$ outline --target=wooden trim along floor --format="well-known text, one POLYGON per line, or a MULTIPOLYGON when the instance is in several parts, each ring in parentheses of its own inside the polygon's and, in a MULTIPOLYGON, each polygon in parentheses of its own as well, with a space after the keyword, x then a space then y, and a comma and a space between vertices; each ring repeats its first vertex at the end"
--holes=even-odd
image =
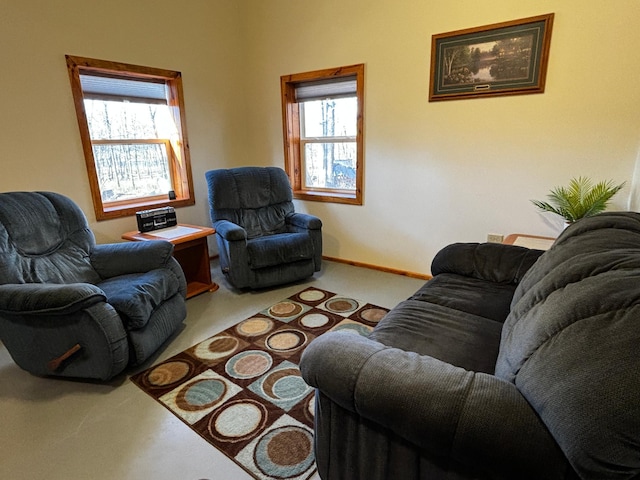
MULTIPOLYGON (((365 268, 406 276, 406 277, 427 280, 433 279, 431 275, 427 274, 402 270, 370 264, 323 255, 323 259, 327 260, 359 267, 365 268)), ((217 259, 220 255, 210 255, 210 261, 217 259)))
POLYGON ((432 275, 421 273, 402 270, 376 265, 343 259, 335 257, 327 256, 323 255, 323 259, 327 260, 359 267, 372 269, 394 274, 401 275, 413 278, 428 280, 432 279, 432 275))

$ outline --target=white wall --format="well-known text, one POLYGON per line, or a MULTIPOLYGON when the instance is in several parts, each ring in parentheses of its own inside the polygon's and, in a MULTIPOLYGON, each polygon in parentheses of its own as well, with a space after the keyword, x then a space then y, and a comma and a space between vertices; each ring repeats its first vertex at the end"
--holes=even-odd
MULTIPOLYGON (((195 0, 178 3, 167 0, 111 0, 103 2, 80 0, 0 0, 0 101, 1 191, 51 189, 71 196, 87 214, 99 242, 116 241, 124 231, 135 229, 135 218, 95 222, 64 56, 76 55, 177 70, 183 73, 187 120, 197 205, 178 210, 179 221, 209 225, 204 172, 212 168, 250 164, 283 166, 282 126, 279 81, 281 75, 356 63, 366 64, 365 183, 363 207, 299 201, 298 208, 323 217, 326 255, 426 274, 433 256, 443 245, 457 241, 483 241, 488 233, 527 232, 537 234, 555 234, 560 223, 536 212, 529 199, 542 199, 550 188, 578 175, 631 182, 638 151, 640 123, 640 37, 637 32, 640 4, 637 0, 503 0, 440 2, 424 0, 195 0), (428 103, 430 35, 551 12, 556 12, 545 94, 428 103)), ((632 190, 629 186, 615 198, 614 208, 626 208, 632 190)))
MULTIPOLYGON (((562 223, 551 216, 538 214, 529 199, 544 199, 549 189, 579 175, 631 183, 640 130, 640 37, 637 33, 640 3, 635 0, 569 0, 563 1, 459 0, 454 3, 428 0, 250 0, 247 16, 251 40, 247 60, 250 82, 251 126, 250 159, 282 166, 281 116, 278 79, 280 75, 365 62, 365 202, 362 207, 304 202, 299 207, 323 218, 326 255, 418 272, 428 272, 431 259, 440 247, 455 241, 485 241, 487 233, 521 232, 555 236, 562 223), (544 94, 428 103, 431 35, 531 16, 555 12, 546 90, 544 94)), ((615 197, 613 208, 626 208, 629 186, 615 197)))
POLYGON ((243 64, 239 52, 245 49, 238 25, 242 22, 239 2, 232 0, 191 0, 179 3, 169 0, 111 0, 103 2, 80 0, 0 0, 0 96, 1 100, 0 131, 1 158, 0 191, 29 190, 52 190, 68 195, 79 204, 86 214, 99 242, 119 241, 123 232, 137 229, 135 217, 96 222, 65 60, 67 54, 181 71, 196 198, 196 205, 178 210, 179 221, 209 225, 205 171, 242 157, 243 143, 238 138, 244 112, 238 82, 243 64))

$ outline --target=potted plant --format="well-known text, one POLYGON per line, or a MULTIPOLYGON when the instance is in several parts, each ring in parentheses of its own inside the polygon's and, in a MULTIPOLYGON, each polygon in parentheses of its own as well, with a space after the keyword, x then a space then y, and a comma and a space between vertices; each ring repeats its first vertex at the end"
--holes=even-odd
POLYGON ((589 178, 580 176, 572 179, 567 187, 557 187, 551 190, 547 196, 548 202, 532 200, 532 203, 542 211, 554 213, 564 218, 566 226, 584 217, 592 216, 602 212, 606 209, 609 201, 625 184, 614 185, 612 180, 602 181, 594 185, 589 178))

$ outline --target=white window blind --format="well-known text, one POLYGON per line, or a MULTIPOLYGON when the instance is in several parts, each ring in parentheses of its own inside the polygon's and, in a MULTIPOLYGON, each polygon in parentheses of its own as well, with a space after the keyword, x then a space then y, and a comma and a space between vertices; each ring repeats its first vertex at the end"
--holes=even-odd
POLYGON ((355 96, 357 92, 357 86, 356 75, 326 80, 300 83, 295 86, 295 98, 297 102, 317 100, 322 100, 336 98, 355 96))
POLYGON ((103 99, 125 99, 130 101, 134 101, 152 103, 167 103, 167 96, 165 83, 162 81, 145 81, 81 74, 80 79, 83 94, 85 98, 103 99))

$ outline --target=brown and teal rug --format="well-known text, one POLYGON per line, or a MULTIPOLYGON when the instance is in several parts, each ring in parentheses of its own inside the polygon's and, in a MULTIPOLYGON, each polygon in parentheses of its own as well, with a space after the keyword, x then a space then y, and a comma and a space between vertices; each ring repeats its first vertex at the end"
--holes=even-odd
POLYGON ((301 379, 298 365, 303 349, 316 337, 328 331, 343 330, 357 334, 367 335, 389 310, 316 288, 310 287, 258 313, 234 326, 131 378, 133 382, 177 416, 208 442, 221 451, 257 479, 264 480, 286 479, 307 480, 316 471, 313 451, 314 390, 301 379))

